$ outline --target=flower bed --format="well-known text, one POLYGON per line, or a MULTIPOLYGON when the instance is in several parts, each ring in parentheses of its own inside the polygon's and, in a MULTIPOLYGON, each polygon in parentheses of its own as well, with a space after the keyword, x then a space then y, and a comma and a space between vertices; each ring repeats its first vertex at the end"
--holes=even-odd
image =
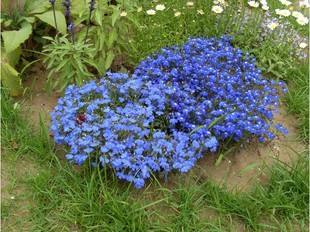
POLYGON ((182 46, 166 48, 142 61, 132 76, 118 73, 109 73, 98 82, 92 81, 80 87, 76 86, 69 86, 53 112, 51 130, 57 143, 65 144, 71 149, 66 158, 80 165, 88 159, 95 164, 108 165, 114 169, 118 178, 131 182, 138 188, 142 188, 152 172, 162 172, 166 174, 174 169, 184 173, 192 168, 198 159, 208 152, 215 152, 223 141, 230 138, 236 141, 255 136, 262 142, 274 138, 274 129, 278 130, 283 133, 288 133, 281 125, 273 125, 273 112, 279 105, 279 91, 286 90, 283 83, 265 79, 255 65, 255 59, 232 46, 228 37, 206 39, 200 38, 191 39, 182 46))

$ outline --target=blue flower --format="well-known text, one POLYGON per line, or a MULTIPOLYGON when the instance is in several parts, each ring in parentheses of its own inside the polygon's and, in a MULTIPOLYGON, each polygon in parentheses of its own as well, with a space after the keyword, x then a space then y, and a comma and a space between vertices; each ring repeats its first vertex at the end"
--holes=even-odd
POLYGON ((241 50, 233 47, 230 43, 230 38, 223 37, 219 39, 191 38, 184 45, 166 48, 142 61, 131 76, 123 73, 108 73, 99 82, 91 81, 79 87, 74 85, 68 86, 63 97, 59 99, 57 105, 51 115, 51 125, 50 129, 57 143, 67 145, 69 149, 67 159, 81 166, 88 158, 90 163, 113 168, 118 178, 133 183, 136 188, 142 188, 152 173, 162 172, 166 175, 173 170, 187 173, 206 152, 215 152, 223 141, 230 139, 237 141, 253 137, 257 137, 262 142, 275 138, 274 129, 286 135, 287 131, 282 125, 273 123, 273 112, 279 105, 279 91, 285 91, 285 84, 265 79, 255 64, 255 60, 247 54, 244 56, 241 50))

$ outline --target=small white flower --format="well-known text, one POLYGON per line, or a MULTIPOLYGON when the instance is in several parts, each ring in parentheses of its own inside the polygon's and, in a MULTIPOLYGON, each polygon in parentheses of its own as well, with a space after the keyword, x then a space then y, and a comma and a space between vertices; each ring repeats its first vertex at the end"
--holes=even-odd
POLYGON ((190 1, 186 3, 186 6, 190 7, 194 6, 194 2, 190 1))
POLYGON ((296 20, 298 24, 303 25, 307 25, 309 23, 309 19, 306 17, 298 17, 296 20))
POLYGON ((291 15, 291 12, 289 10, 283 9, 276 9, 275 11, 277 15, 278 15, 282 16, 287 17, 291 15))
POLYGON ((293 17, 297 18, 304 17, 304 16, 301 12, 295 11, 293 11, 292 14, 293 17))
POLYGON ((267 5, 262 5, 262 9, 266 11, 269 10, 269 6, 267 5))
POLYGON ((15 199, 15 196, 11 196, 10 199, 13 200, 15 199))
POLYGON ((299 47, 303 49, 307 47, 309 45, 307 43, 301 42, 299 45, 299 47))
POLYGON ((166 9, 165 5, 163 4, 160 4, 156 5, 155 9, 158 11, 162 11, 166 9))
POLYGON ((259 2, 254 1, 250 1, 249 0, 248 5, 255 8, 259 7, 259 2))
POLYGON ((218 5, 214 5, 213 7, 212 5, 212 11, 218 14, 222 13, 223 12, 223 8, 222 7, 218 5))
POLYGON ((145 12, 149 15, 155 15, 156 13, 156 11, 152 9, 148 10, 145 12))
POLYGON ((307 1, 309 0, 303 0, 305 1, 300 1, 299 4, 300 7, 309 8, 310 6, 309 2, 307 1))
POLYGON ((204 11, 201 9, 199 10, 197 10, 197 14, 204 15, 204 11))
POLYGON ((178 11, 177 10, 174 14, 175 17, 179 17, 181 14, 182 13, 178 11))
POLYGON ((260 3, 263 5, 268 5, 267 1, 265 0, 260 0, 260 3))
POLYGON ((280 25, 278 24, 280 23, 274 22, 272 22, 268 24, 267 27, 272 30, 273 30, 280 25))
POLYGON ((137 10, 137 12, 140 12, 144 9, 142 7, 138 7, 137 10))
POLYGON ((279 0, 283 5, 288 6, 292 4, 292 2, 285 0, 279 0))
POLYGON ((120 14, 121 17, 126 17, 127 16, 127 12, 126 11, 122 11, 120 14))
POLYGON ((226 7, 228 5, 225 0, 215 0, 212 2, 216 5, 220 5, 226 7))

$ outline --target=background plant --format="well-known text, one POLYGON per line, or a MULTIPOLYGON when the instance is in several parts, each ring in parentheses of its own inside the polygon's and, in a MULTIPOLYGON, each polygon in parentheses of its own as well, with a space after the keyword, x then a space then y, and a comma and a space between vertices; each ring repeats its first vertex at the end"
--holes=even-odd
MULTIPOLYGON (((71 48, 68 40, 63 39, 56 41, 52 44, 47 45, 43 51, 46 56, 45 62, 49 64, 47 68, 49 71, 48 79, 50 80, 51 76, 55 76, 54 81, 57 80, 53 85, 54 88, 59 86, 59 90, 63 90, 65 86, 71 83, 75 83, 82 84, 81 80, 86 80, 97 75, 104 75, 114 62, 114 69, 125 70, 130 66, 128 62, 123 61, 127 55, 127 43, 132 32, 134 19, 129 15, 134 2, 126 1, 116 2, 112 4, 106 1, 85 1, 81 2, 75 1, 70 1, 65 4, 65 10, 67 17, 67 27, 72 43, 71 48), (71 50, 72 56, 75 52, 74 61, 70 62, 71 57, 66 53, 62 58, 68 59, 70 69, 63 65, 66 63, 61 59, 53 58, 49 52, 56 50, 52 54, 59 54, 62 48, 67 51, 71 50), (56 71, 58 74, 54 75, 56 71), (69 76, 67 74, 71 72, 69 76)), ((57 10, 60 6, 56 1, 55 7, 57 10)))
POLYGON ((46 64, 49 71, 47 84, 49 89, 53 89, 57 88, 62 91, 70 84, 75 83, 81 85, 95 76, 90 70, 91 67, 94 70, 99 70, 94 60, 92 55, 95 49, 90 44, 86 44, 82 41, 77 41, 74 43, 65 36, 58 36, 54 39, 50 37, 44 37, 50 41, 50 43, 44 47, 43 52, 45 55, 44 61, 46 64))
MULTIPOLYGON (((25 56, 22 49, 22 44, 26 48, 25 42, 31 38, 37 43, 43 41, 34 32, 39 30, 38 27, 41 21, 53 27, 55 27, 53 15, 53 11, 50 10, 50 6, 47 1, 39 0, 31 1, 27 0, 25 1, 4 1, 1 14, 1 37, 3 42, 1 48, 2 53, 1 60, 1 81, 4 87, 8 88, 13 96, 21 95, 22 91, 22 77, 24 70, 34 62, 32 62, 21 65, 21 67, 17 68, 19 71, 16 70, 15 66, 19 64, 22 56, 25 56)), ((55 12, 58 19, 58 26, 59 32, 64 33, 66 32, 66 28, 64 16, 59 10, 55 12)))

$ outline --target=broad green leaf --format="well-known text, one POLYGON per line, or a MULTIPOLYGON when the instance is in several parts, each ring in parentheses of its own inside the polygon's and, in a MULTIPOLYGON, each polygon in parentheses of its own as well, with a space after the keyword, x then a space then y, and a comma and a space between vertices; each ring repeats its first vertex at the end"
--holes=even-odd
MULTIPOLYGON (((57 27, 58 27, 58 31, 62 33, 63 34, 65 34, 67 30, 66 22, 65 17, 62 12, 58 11, 55 11, 57 27)), ((44 22, 50 25, 55 28, 56 28, 55 25, 54 17, 52 9, 51 11, 46 12, 42 14, 40 14, 34 15, 44 22)))
POLYGON ((32 24, 35 22, 35 17, 24 17, 23 19, 29 23, 32 24))
POLYGON ((116 55, 112 52, 114 51, 109 51, 107 54, 106 60, 105 63, 105 68, 106 70, 109 69, 112 63, 115 56, 116 55))
POLYGON ((21 48, 19 47, 13 51, 9 53, 7 53, 3 52, 2 55, 10 65, 14 67, 18 62, 21 54, 21 48))
POLYGON ((116 22, 118 18, 119 20, 120 15, 120 11, 118 7, 116 7, 113 9, 113 13, 111 17, 112 21, 111 24, 112 22, 112 26, 113 28, 116 22))
POLYGON ((51 5, 48 0, 26 0, 25 2, 24 9, 25 15, 38 14, 42 13, 49 9, 51 5))
POLYGON ((4 87, 7 88, 12 96, 19 96, 22 92, 23 90, 21 80, 18 72, 11 66, 7 63, 2 60, 1 63, 1 81, 4 87))
POLYGON ((79 16, 76 18, 81 18, 85 13, 85 17, 87 13, 88 15, 89 9, 88 1, 86 0, 71 0, 71 7, 72 5, 71 11, 72 15, 74 15, 79 16))
POLYGON ((5 52, 8 53, 12 52, 13 51, 19 47, 23 42, 29 38, 32 32, 32 28, 31 24, 27 23, 25 23, 21 26, 23 27, 19 30, 10 31, 6 31, 2 32, 2 36, 4 43, 5 52))
POLYGON ((113 29, 109 34, 107 44, 107 48, 110 49, 115 41, 116 41, 117 37, 117 32, 115 28, 113 28, 113 29))

